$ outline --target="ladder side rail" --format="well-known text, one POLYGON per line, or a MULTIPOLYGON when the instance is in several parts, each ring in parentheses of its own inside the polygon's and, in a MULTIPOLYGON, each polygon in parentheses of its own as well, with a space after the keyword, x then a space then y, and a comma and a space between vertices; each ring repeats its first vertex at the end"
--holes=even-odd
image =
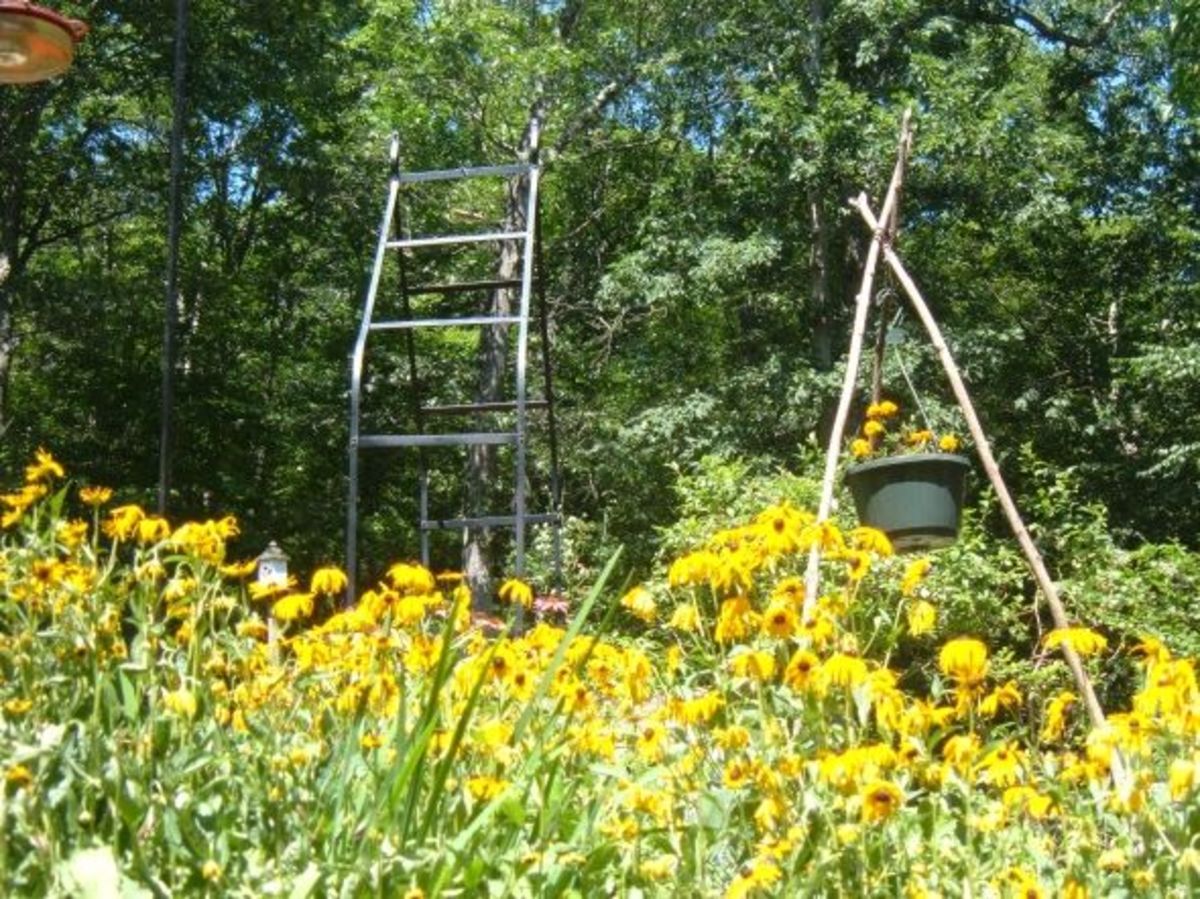
POLYGON ((543 375, 543 401, 547 414, 546 423, 550 460, 550 511, 557 516, 553 523, 553 557, 555 590, 564 590, 562 570, 562 503, 557 436, 557 418, 554 404, 553 377, 553 367, 550 351, 549 314, 546 298, 546 280, 539 198, 534 234, 534 260, 535 270, 534 287, 537 299, 543 375))
MULTIPOLYGON (((418 373, 415 338, 412 324, 404 332, 409 373, 411 414, 418 434, 425 434, 425 425, 418 373)), ((428 517, 429 466, 425 448, 418 446, 417 451, 419 517, 422 521, 428 517)), ((398 259, 399 285, 403 315, 410 324, 413 320, 413 313, 408 281, 407 252, 400 251, 398 259)), ((426 530, 419 530, 420 554, 422 564, 428 567, 430 563, 430 533, 426 530)), ((397 231, 402 236, 410 236, 406 222, 402 215, 404 207, 401 203, 397 209, 401 216, 397 231)), ((403 173, 400 178, 403 184, 403 173)))
POLYGON ((360 427, 362 379, 366 347, 386 254, 389 233, 395 210, 400 186, 399 171, 395 167, 399 147, 394 139, 392 147, 393 172, 389 180, 388 196, 380 228, 372 271, 350 365, 349 477, 347 511, 346 564, 348 605, 356 598, 359 469, 358 460, 360 427))
MULTIPOLYGON (((527 444, 527 425, 526 392, 529 317, 534 258, 533 247, 535 232, 540 165, 536 163, 530 167, 528 195, 526 199, 524 251, 522 262, 522 281, 520 299, 515 383, 516 421, 517 440, 516 444, 514 509, 515 523, 515 575, 523 578, 525 571, 526 502, 525 483, 527 444)), ((532 140, 536 148, 536 130, 532 140)))

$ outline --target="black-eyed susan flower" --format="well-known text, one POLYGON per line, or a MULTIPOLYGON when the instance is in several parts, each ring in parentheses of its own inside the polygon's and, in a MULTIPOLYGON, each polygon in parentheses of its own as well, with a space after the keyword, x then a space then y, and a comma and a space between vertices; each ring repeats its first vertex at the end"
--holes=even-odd
POLYGON ((317 569, 311 577, 310 588, 311 593, 332 596, 340 594, 346 589, 348 582, 346 574, 339 567, 330 566, 317 569))
POLYGON ((517 604, 529 609, 533 602, 533 591, 531 586, 522 580, 515 578, 509 578, 502 583, 498 592, 498 597, 502 603, 517 604))
POLYGON ((1041 740, 1048 743, 1053 743, 1061 740, 1065 729, 1067 712, 1078 702, 1078 697, 1072 691, 1062 690, 1047 705, 1041 735, 1041 740))
POLYGON ((174 690, 165 692, 162 699, 164 708, 173 715, 182 718, 191 719, 195 717, 197 710, 197 702, 193 693, 184 687, 174 690))
POLYGON ((906 612, 906 617, 909 634, 914 637, 923 635, 932 631, 936 625, 937 611, 935 606, 925 600, 918 600, 908 605, 906 612))
POLYGON ((694 604, 684 603, 675 608, 667 626, 680 631, 690 633, 698 630, 700 619, 700 611, 694 604))
POLYGON ((988 668, 988 652, 986 646, 979 640, 972 638, 956 638, 946 643, 939 652, 938 665, 943 674, 955 680, 960 687, 972 688, 980 684, 986 676, 988 668))
POLYGON ((110 510, 109 515, 103 526, 104 533, 111 538, 119 540, 127 540, 135 534, 139 522, 145 517, 145 513, 139 505, 129 504, 110 510))
POLYGON ((25 478, 27 483, 35 483, 51 479, 64 477, 64 469, 53 457, 51 453, 40 447, 35 454, 36 462, 26 467, 25 478))
POLYGON ((783 680, 790 688, 799 692, 805 692, 812 688, 818 681, 820 666, 820 660, 814 653, 808 650, 799 650, 794 653, 784 671, 783 680))
POLYGON ((762 630, 765 634, 780 639, 786 639, 795 635, 798 629, 799 617, 794 606, 788 599, 781 599, 772 600, 762 616, 762 630))
POLYGON ((1090 629, 1082 627, 1072 627, 1053 629, 1043 640, 1044 648, 1051 649, 1068 646, 1077 654, 1081 656, 1090 656, 1102 652, 1107 648, 1108 642, 1106 638, 1090 629))
POLYGON ((309 617, 313 614, 314 602, 314 597, 312 593, 291 593, 275 601, 272 607, 271 614, 277 620, 287 622, 309 617))
POLYGON ((138 521, 136 527, 136 534, 138 541, 143 544, 153 544, 165 539, 171 535, 170 524, 164 519, 157 516, 145 516, 138 521))
POLYGON ((862 805, 861 814, 864 822, 875 822, 884 820, 894 814, 903 803, 903 792, 896 784, 888 780, 878 779, 865 784, 860 793, 860 797, 862 805))
POLYGON ((105 504, 111 499, 113 492, 111 488, 91 485, 80 488, 79 493, 80 500, 85 504, 94 507, 98 507, 105 504))
POLYGON ((620 601, 621 606, 626 609, 635 617, 648 624, 653 623, 656 617, 657 609, 653 594, 643 586, 638 585, 626 592, 622 597, 620 601))
POLYGON ((436 591, 436 580, 431 572, 422 565, 401 562, 394 564, 387 570, 386 575, 393 588, 403 594, 427 594, 436 591))

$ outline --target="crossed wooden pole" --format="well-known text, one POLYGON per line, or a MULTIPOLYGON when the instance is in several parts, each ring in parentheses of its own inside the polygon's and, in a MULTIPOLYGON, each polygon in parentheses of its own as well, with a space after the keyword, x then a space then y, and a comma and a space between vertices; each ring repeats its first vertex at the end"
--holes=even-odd
MULTIPOLYGON (((837 413, 827 448, 821 498, 816 519, 819 523, 829 520, 838 463, 861 358, 876 268, 881 255, 905 291, 938 354, 967 425, 982 464, 1039 587, 1045 597, 1056 628, 1069 628, 1069 621, 1058 592, 1003 479, 959 369, 924 298, 892 246, 893 220, 912 141, 911 116, 907 110, 903 117, 896 165, 878 218, 874 215, 864 192, 851 201, 873 233, 856 302, 850 348, 837 413)), ((1060 645, 1094 728, 1104 727, 1106 717, 1079 657, 1069 642, 1060 645)), ((810 551, 805 582, 804 612, 807 617, 819 593, 820 547, 815 544, 810 551)), ((1114 779, 1123 780, 1123 765, 1118 756, 1113 763, 1114 779)))

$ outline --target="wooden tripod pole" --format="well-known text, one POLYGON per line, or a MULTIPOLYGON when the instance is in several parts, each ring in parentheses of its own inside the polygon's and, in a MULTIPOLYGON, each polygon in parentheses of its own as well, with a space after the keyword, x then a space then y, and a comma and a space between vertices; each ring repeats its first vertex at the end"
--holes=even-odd
MULTIPOLYGON (((937 323, 917 287, 892 247, 884 244, 883 251, 885 260, 904 288, 937 351, 959 405, 964 415, 981 461, 1013 531, 1040 588, 1046 597, 1056 628, 1069 627, 1067 615, 1043 560, 1027 530, 1003 479, 964 382, 937 323)), ((1098 729, 1105 725, 1105 717, 1090 680, 1077 654, 1069 644, 1063 642, 1062 650, 1082 696, 1092 725, 1098 729)), ((864 196, 860 195, 853 203, 871 229, 879 235, 879 223, 871 211, 864 196)), ((888 210, 884 208, 880 220, 887 222, 888 210)))
MULTIPOLYGON (((827 447, 821 497, 817 514, 817 525, 825 522, 830 516, 836 474, 847 420, 860 365, 867 317, 870 305, 874 277, 881 248, 884 242, 882 229, 876 228, 869 249, 859 293, 856 299, 855 317, 840 399, 827 447)), ((882 209, 883 222, 889 221, 901 187, 911 142, 911 110, 906 110, 903 116, 896 163, 882 209)), ((820 571, 820 542, 816 541, 810 550, 806 572, 804 600, 802 610, 803 617, 807 619, 818 596, 820 571)))

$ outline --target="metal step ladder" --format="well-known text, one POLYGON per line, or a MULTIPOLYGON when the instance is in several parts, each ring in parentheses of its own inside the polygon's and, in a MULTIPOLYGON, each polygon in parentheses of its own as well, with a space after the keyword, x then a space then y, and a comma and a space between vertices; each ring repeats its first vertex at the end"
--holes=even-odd
POLYGON ((555 578, 561 584, 561 503, 546 308, 539 278, 538 301, 544 396, 540 400, 527 397, 530 311, 539 252, 538 197, 540 170, 537 151, 537 121, 531 128, 529 162, 417 172, 400 170, 398 136, 393 136, 390 152, 391 176, 370 279, 350 363, 349 456, 346 561, 349 600, 357 597, 360 453, 370 450, 411 448, 417 450, 420 549, 422 564, 430 565, 430 532, 441 529, 461 530, 510 527, 514 530, 515 576, 524 576, 526 543, 529 525, 552 524, 555 578), (418 330, 465 327, 516 327, 515 380, 513 399, 426 405, 420 396, 414 335, 418 330), (511 231, 493 230, 444 235, 406 236, 400 199, 407 186, 468 179, 508 179, 527 177, 528 187, 523 228, 511 231), (429 471, 425 452, 437 448, 482 445, 513 447, 512 509, 507 514, 431 517, 429 471), (369 339, 394 331, 403 332, 406 344, 413 431, 408 433, 362 433, 365 365, 369 339), (512 242, 519 246, 519 279, 452 280, 444 283, 408 284, 414 258, 423 250, 497 244, 512 242), (520 291, 515 314, 473 314, 448 317, 413 317, 413 299, 420 296, 455 297, 499 290, 520 291), (550 460, 550 511, 536 514, 528 511, 527 482, 529 411, 545 411, 550 460), (512 429, 426 433, 426 418, 437 416, 481 416, 499 413, 513 413, 512 429), (400 316, 377 320, 376 306, 388 254, 398 257, 400 316))

